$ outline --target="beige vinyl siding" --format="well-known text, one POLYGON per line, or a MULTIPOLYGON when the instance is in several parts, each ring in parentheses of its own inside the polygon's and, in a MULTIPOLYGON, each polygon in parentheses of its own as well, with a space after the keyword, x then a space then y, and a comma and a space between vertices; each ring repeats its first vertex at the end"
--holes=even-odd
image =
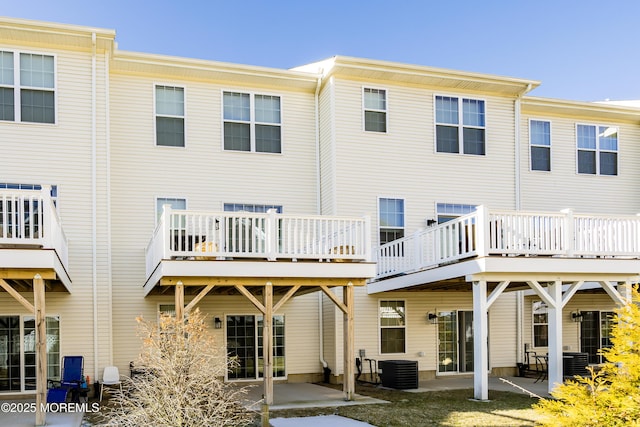
MULTIPOLYGON (((427 313, 456 310, 473 311, 472 292, 398 292, 367 295, 365 288, 357 288, 355 294, 356 315, 355 320, 355 344, 356 358, 359 349, 365 349, 367 358, 378 360, 391 360, 398 359, 418 361, 419 371, 436 371, 438 362, 438 326, 427 321, 427 313), (402 354, 380 354, 378 309, 380 300, 405 300, 406 320, 406 352, 402 354)), ((489 311, 489 356, 491 368, 514 367, 516 362, 516 294, 511 292, 500 296, 489 311)), ((337 327, 337 372, 342 374, 342 321, 337 327)))
POLYGON ((557 211, 571 207, 575 212, 626 215, 634 215, 640 212, 640 198, 629 196, 636 193, 640 180, 640 146, 637 142, 640 138, 640 126, 613 122, 609 120, 598 121, 579 117, 544 116, 528 114, 523 114, 521 122, 521 189, 523 210, 534 210, 557 211), (612 176, 577 174, 577 157, 576 124, 605 125, 617 126, 619 130, 618 139, 618 176, 612 176), (529 124, 530 119, 550 121, 551 125, 551 172, 530 171, 529 124))
POLYGON ((335 202, 336 195, 335 192, 335 168, 336 164, 335 153, 335 108, 334 81, 332 77, 322 89, 319 95, 319 140, 320 168, 321 214, 328 215, 334 214, 336 209, 335 202))
MULTIPOLYGON (((316 183, 314 94, 270 88, 257 88, 189 81, 177 81, 117 74, 113 74, 111 81, 111 101, 113 272, 114 291, 113 314, 114 351, 120 366, 125 366, 138 354, 140 343, 135 334, 135 317, 142 313, 154 313, 158 305, 155 297, 144 298, 142 288, 145 278, 145 249, 150 240, 156 221, 156 197, 181 197, 187 199, 187 208, 193 210, 222 211, 224 203, 282 204, 285 214, 316 215, 316 183), (222 92, 226 90, 270 94, 281 96, 282 122, 282 154, 271 154, 224 151, 222 143, 222 92), (185 124, 186 142, 184 148, 155 147, 154 112, 154 84, 176 85, 185 88, 185 124)), ((313 372, 318 372, 318 351, 312 355, 316 363, 313 372)), ((317 319, 311 323, 309 330, 317 330, 317 319)), ((317 303, 312 312, 317 314, 317 303)))
MULTIPOLYGON (((58 185, 58 210, 69 245, 69 272, 72 282, 73 294, 46 292, 46 312, 61 315, 61 355, 78 354, 85 357, 85 374, 94 379, 102 367, 110 363, 109 269, 107 255, 106 181, 105 146, 106 137, 105 120, 105 69, 104 56, 99 54, 96 59, 96 154, 98 158, 96 176, 97 208, 96 261, 97 318, 98 368, 96 373, 94 354, 93 262, 92 209, 92 74, 90 54, 43 47, 22 49, 18 46, 11 46, 19 51, 25 50, 35 53, 52 54, 56 56, 56 98, 57 124, 40 124, 0 122, 0 138, 4 151, 11 151, 11 161, 3 163, 0 182, 58 185)), ((21 305, 3 293, 0 297, 0 314, 25 313, 21 305)), ((23 293, 27 299, 32 300, 32 293, 23 293)))
MULTIPOLYGON (((572 320, 569 314, 574 311, 614 311, 617 307, 611 298, 605 293, 579 293, 574 295, 563 309, 562 316, 562 344, 564 351, 576 352, 580 352, 580 323, 572 320)), ((540 301, 540 298, 534 295, 524 297, 523 320, 523 342, 529 344, 534 352, 544 354, 548 351, 548 347, 533 347, 533 326, 532 307, 534 301, 540 301)))
POLYGON ((362 88, 369 84, 344 79, 335 81, 336 101, 336 194, 339 214, 371 214, 373 221, 373 242, 377 245, 377 197, 405 198, 406 234, 425 226, 425 218, 435 218, 435 205, 439 202, 484 205, 495 208, 510 209, 515 208, 514 175, 514 123, 513 100, 473 94, 455 93, 420 88, 375 84, 387 90, 388 113, 388 133, 363 132, 362 127, 362 88), (485 100, 486 116, 486 156, 435 153, 434 96, 441 94, 485 100))

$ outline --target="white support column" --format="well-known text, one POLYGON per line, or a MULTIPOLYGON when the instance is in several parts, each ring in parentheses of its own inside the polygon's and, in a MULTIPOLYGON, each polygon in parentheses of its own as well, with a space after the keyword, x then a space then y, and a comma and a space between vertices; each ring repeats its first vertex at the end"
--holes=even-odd
POLYGON ((562 348, 562 296, 562 281, 555 281, 548 286, 548 293, 554 304, 548 306, 548 386, 548 390, 550 394, 556 386, 563 383, 562 348))
POLYGON ((264 386, 264 400, 267 405, 272 405, 274 400, 273 389, 273 328, 272 324, 273 310, 273 286, 271 282, 265 283, 263 301, 265 310, 263 320, 263 364, 264 386))
POLYGON ((625 283, 619 283, 617 287, 618 292, 621 296, 624 301, 626 301, 627 304, 632 302, 632 288, 631 283, 627 282, 623 282, 625 283))
POLYGON ((474 359, 474 398, 481 401, 488 400, 488 324, 487 301, 487 281, 474 281, 472 286, 473 288, 473 301, 474 359))

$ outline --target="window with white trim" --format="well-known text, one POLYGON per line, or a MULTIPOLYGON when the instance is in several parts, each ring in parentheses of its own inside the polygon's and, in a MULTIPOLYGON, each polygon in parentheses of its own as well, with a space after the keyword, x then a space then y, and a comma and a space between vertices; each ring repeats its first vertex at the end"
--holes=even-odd
POLYGON ((476 211, 477 207, 476 205, 459 204, 449 203, 437 203, 436 208, 437 219, 437 223, 440 224, 451 220, 456 218, 476 211))
POLYGON ((548 347, 548 306, 542 301, 534 301, 532 305, 533 329, 533 337, 534 347, 548 347))
POLYGON ((268 210, 275 209, 277 213, 282 213, 283 206, 281 205, 252 204, 240 203, 224 203, 224 211, 229 212, 238 212, 240 211, 258 213, 266 213, 268 210))
POLYGON ((582 125, 577 125, 577 168, 579 174, 614 175, 618 175, 618 128, 610 126, 582 125))
POLYGON ((399 239, 404 237, 405 214, 404 199, 380 198, 379 201, 379 233, 380 245, 399 239))
POLYGON ((405 301, 401 300, 381 300, 379 304, 380 348, 380 354, 395 353, 406 353, 406 322, 405 301))
POLYGON ((56 116, 55 111, 55 64, 54 57, 50 55, 4 51, 0 51, 0 120, 39 123, 55 123, 56 116))
POLYGON ((549 121, 535 120, 530 120, 530 148, 531 170, 534 171, 551 171, 551 135, 550 130, 551 124, 549 121))
POLYGON ((279 96, 233 92, 223 92, 223 101, 224 150, 271 153, 281 153, 281 101, 279 96))
POLYGON ((435 96, 436 122, 436 152, 485 155, 485 102, 481 100, 444 96, 435 96))
POLYGON ((185 147, 185 113, 184 88, 170 86, 156 85, 155 90, 156 124, 156 146, 181 147, 185 147))
POLYGON ((387 111, 386 90, 369 88, 364 88, 363 91, 364 117, 364 130, 366 131, 386 133, 387 129, 387 111))

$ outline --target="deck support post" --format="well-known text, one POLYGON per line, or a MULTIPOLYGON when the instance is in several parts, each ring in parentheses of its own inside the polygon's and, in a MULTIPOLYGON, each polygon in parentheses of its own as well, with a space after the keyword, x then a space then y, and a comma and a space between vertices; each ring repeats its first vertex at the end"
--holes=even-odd
POLYGON ((563 383, 562 346, 562 320, 563 304, 562 281, 556 280, 548 285, 548 294, 553 304, 548 306, 548 318, 549 322, 548 329, 548 392, 551 393, 556 386, 563 383))
POLYGON ((271 282, 266 282, 264 289, 263 302, 264 306, 263 327, 263 364, 264 386, 264 400, 267 405, 272 405, 274 396, 273 391, 273 328, 272 324, 273 316, 273 286, 271 282))
POLYGON ((176 319, 181 321, 184 320, 184 286, 182 282, 178 281, 175 287, 175 313, 176 319))
POLYGON ((480 401, 484 401, 488 400, 488 319, 487 292, 487 282, 483 280, 478 281, 474 281, 472 285, 473 292, 474 344, 474 398, 480 401))
POLYGON ((37 273, 33 280, 34 304, 36 331, 36 419, 35 426, 41 426, 45 425, 46 419, 46 412, 43 410, 46 403, 47 383, 47 350, 45 298, 45 288, 44 279, 37 273))
POLYGON ((355 390, 354 367, 355 363, 354 336, 354 287, 351 281, 343 289, 343 303, 347 309, 344 315, 344 327, 343 331, 344 347, 344 379, 343 383, 344 397, 346 401, 350 401, 354 399, 355 390))

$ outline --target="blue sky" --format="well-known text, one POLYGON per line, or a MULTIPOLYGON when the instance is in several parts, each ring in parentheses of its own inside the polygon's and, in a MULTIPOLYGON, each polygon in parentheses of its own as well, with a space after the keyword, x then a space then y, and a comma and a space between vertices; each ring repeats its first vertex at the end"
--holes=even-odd
POLYGON ((457 0, 432 1, 372 0, 278 1, 156 0, 149 2, 116 0, 97 2, 70 0, 1 0, 0 15, 4 16, 116 29, 119 49, 281 68, 289 68, 337 55, 353 56, 539 80, 543 84, 530 95, 583 101, 640 99, 640 0, 530 0, 486 1, 457 0))

